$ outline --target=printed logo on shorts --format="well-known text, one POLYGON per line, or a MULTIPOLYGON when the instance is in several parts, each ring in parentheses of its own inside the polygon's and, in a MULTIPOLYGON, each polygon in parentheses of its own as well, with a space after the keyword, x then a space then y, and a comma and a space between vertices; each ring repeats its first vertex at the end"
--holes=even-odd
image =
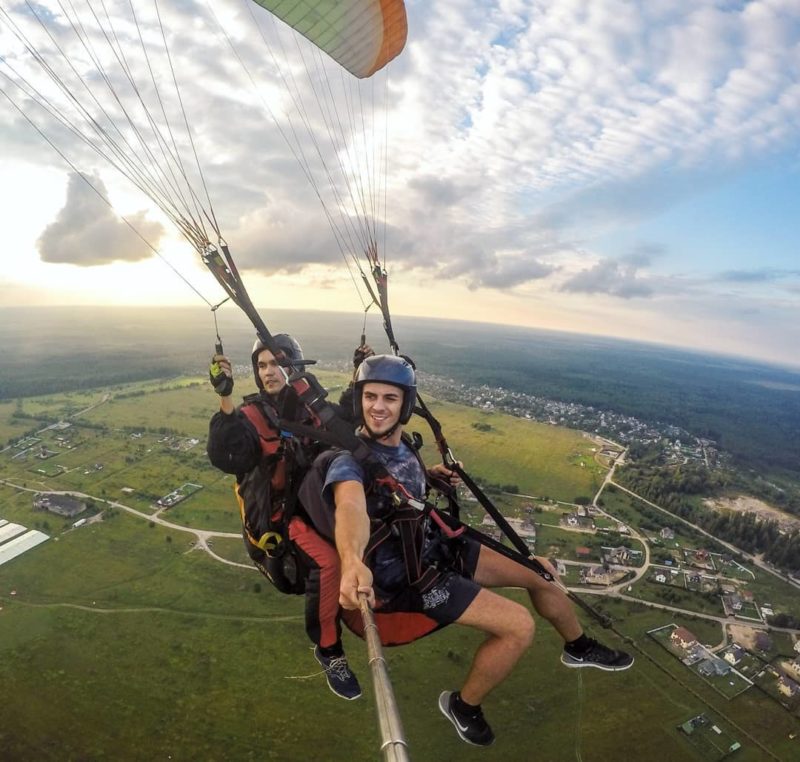
POLYGON ((426 610, 435 608, 447 602, 450 597, 450 591, 446 588, 433 588, 422 595, 423 605, 423 609, 426 610))

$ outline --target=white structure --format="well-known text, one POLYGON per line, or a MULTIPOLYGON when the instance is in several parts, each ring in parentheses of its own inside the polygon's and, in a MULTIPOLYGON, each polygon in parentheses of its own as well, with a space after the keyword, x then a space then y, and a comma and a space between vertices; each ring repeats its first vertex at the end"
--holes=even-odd
POLYGON ((24 553, 49 539, 49 536, 37 530, 28 530, 27 532, 12 539, 0 545, 0 566, 24 553))
POLYGON ((0 528, 0 545, 5 542, 12 539, 27 530, 24 526, 14 523, 10 523, 6 521, 0 528))

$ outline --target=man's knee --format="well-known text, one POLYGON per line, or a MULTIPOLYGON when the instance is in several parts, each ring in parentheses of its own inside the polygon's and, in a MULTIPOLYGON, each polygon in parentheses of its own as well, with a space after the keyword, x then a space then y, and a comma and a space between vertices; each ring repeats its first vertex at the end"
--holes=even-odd
POLYGON ((535 623, 529 611, 525 607, 520 607, 522 613, 519 617, 519 621, 514 628, 514 637, 518 640, 520 645, 523 649, 527 649, 532 644, 535 633, 535 623))
POLYGON ((535 632, 535 626, 533 618, 530 612, 526 607, 490 591, 484 589, 459 619, 459 623, 476 627, 490 634, 514 643, 518 649, 523 650, 530 646, 535 632))

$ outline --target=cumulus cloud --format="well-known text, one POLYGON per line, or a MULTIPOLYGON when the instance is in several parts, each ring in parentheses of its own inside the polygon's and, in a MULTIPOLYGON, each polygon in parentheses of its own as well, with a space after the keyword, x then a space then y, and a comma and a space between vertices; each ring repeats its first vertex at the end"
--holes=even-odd
MULTIPOLYGON (((294 84, 312 134, 307 132, 247 11, 266 19, 254 3, 181 1, 161 10, 205 183, 200 183, 173 94, 162 90, 191 186, 203 200, 208 189, 221 230, 241 268, 266 273, 300 273, 305 266, 341 265, 340 246, 358 251, 358 242, 327 225, 344 201, 344 220, 372 211, 385 222, 389 268, 429 278, 452 277, 470 288, 512 291, 529 283, 544 291, 576 292, 589 310, 593 293, 627 300, 626 308, 653 306, 682 289, 700 302, 708 293, 752 295, 760 283, 786 295, 796 288, 791 261, 761 260, 759 271, 730 259, 725 267, 737 268, 714 278, 669 276, 679 265, 669 262, 682 243, 682 269, 696 243, 656 225, 641 234, 634 226, 658 217, 774 156, 796 156, 800 143, 800 87, 796 75, 800 45, 800 6, 786 0, 677 3, 660 0, 460 0, 444 3, 409 3, 409 45, 388 73, 350 88, 350 105, 375 92, 379 113, 386 103, 389 121, 331 138, 327 125, 345 114, 320 113, 312 87, 300 77, 294 84), (664 236, 615 259, 600 256, 610 242, 657 237, 664 236), (357 199, 359 188, 340 179, 340 168, 357 168, 374 208, 357 199), (215 13, 231 37, 238 56, 222 53, 215 13), (657 258, 662 279, 655 278, 647 267, 657 258), (247 64, 256 87, 240 67, 237 56, 247 64)), ((148 256, 110 211, 97 206, 71 183, 68 204, 40 241, 44 261, 102 262, 148 256)), ((31 155, 29 127, 8 113, 0 114, 3 147, 31 155)), ((83 167, 90 150, 56 127, 57 143, 83 167)), ((292 45, 272 45, 272 53, 289 58, 293 74, 305 69, 292 45)), ((132 23, 116 28, 131 59, 139 46, 132 23)), ((150 51, 163 86, 169 70, 154 33, 150 51)), ((0 29, 4 60, 21 66, 25 52, 7 41, 0 29)), ((140 213, 131 219, 150 238, 163 233, 140 213)), ((109 74, 122 97, 133 95, 120 72, 109 74)), ((720 269, 699 260, 711 253, 696 249, 700 273, 720 269)), ((56 35, 66 46, 71 30, 62 21, 56 35)), ((119 107, 110 96, 103 104, 110 115, 119 116, 119 107)), ((152 100, 154 87, 145 81, 139 92, 152 100)), ((384 231, 378 223, 376 234, 382 254, 384 231)), ((144 72, 143 64, 130 61, 133 71, 144 72)), ((72 59, 89 64, 83 52, 72 59)))
POLYGON ((524 255, 499 257, 495 255, 491 257, 491 264, 485 264, 482 268, 477 268, 473 276, 469 281, 470 288, 474 289, 482 287, 501 289, 505 289, 524 284, 534 280, 543 279, 555 272, 556 267, 523 254, 524 255))
MULTIPOLYGON (((284 202, 278 204, 270 203, 242 218, 232 232, 231 239, 235 241, 235 247, 232 252, 240 269, 251 269, 267 275, 280 272, 287 273, 297 273, 310 264, 334 265, 342 263, 342 252, 324 219, 314 215, 308 215, 303 208, 296 208, 284 202)), ((345 249, 344 256, 350 256, 345 249)))
MULTIPOLYGON (((112 208, 104 202, 79 174, 71 173, 68 181, 66 202, 54 221, 45 228, 37 242, 37 247, 43 262, 90 266, 103 265, 117 261, 136 262, 152 256, 153 252, 140 236, 156 247, 165 231, 160 223, 148 220, 145 212, 137 212, 127 216, 130 226, 118 217, 112 208), (138 232, 138 236, 132 231, 131 226, 138 232)), ((86 175, 98 193, 106 196, 106 187, 98 176, 86 175)))
POLYGON ((493 8, 479 3, 431 4, 422 38, 410 43, 421 67, 436 73, 437 86, 423 92, 424 121, 417 127, 421 137, 455 128, 456 139, 426 157, 447 174, 480 166, 495 180, 536 189, 566 188, 640 175, 673 161, 688 167, 760 153, 774 147, 796 138, 797 112, 792 110, 798 87, 789 73, 796 67, 797 10, 786 4, 755 2, 718 8, 607 0, 586 6, 570 2, 501 3, 493 8))
POLYGON ((561 290, 566 292, 590 294, 605 294, 626 299, 637 297, 650 297, 653 293, 653 287, 639 275, 639 270, 650 261, 647 256, 641 253, 621 260, 605 259, 599 261, 591 267, 583 270, 567 279, 561 286, 561 290))

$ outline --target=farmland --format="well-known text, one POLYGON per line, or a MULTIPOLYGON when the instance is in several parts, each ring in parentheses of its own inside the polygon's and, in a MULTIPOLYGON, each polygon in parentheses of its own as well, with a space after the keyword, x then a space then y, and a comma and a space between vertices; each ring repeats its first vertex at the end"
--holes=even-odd
MULTIPOLYGON (((204 452, 205 428, 217 401, 208 386, 193 379, 175 380, 23 400, 23 417, 13 417, 18 405, 3 406, 0 428, 10 440, 33 430, 54 455, 44 460, 11 447, 0 453, 0 517, 47 530, 52 540, 0 568, 0 682, 15 701, 5 704, 0 742, 9 759, 254 759, 303 760, 311 749, 325 749, 325 760, 376 760, 378 742, 365 648, 348 635, 345 648, 367 694, 363 700, 345 704, 330 694, 311 655, 303 624, 303 600, 279 595, 246 563, 230 479, 208 466, 204 452), (31 510, 33 493, 46 490, 68 490, 87 495, 87 515, 98 519, 76 529, 72 520, 31 510), (175 506, 159 512, 154 501, 187 482, 203 487, 175 506), (238 565, 221 564, 197 546, 198 531, 230 534, 213 538, 214 552, 238 565), (96 403, 66 428, 40 430, 96 403), (36 472, 40 463, 64 465, 63 472, 48 477, 36 472)), ((610 632, 591 631, 616 647, 634 647, 637 661, 631 671, 615 675, 560 667, 558 660, 561 644, 553 629, 540 620, 534 649, 484 705, 499 738, 496 747, 481 754, 484 759, 525 760, 534 756, 555 762, 579 759, 601 761, 623 756, 660 760, 699 759, 676 728, 688 718, 706 712, 743 745, 738 760, 763 760, 765 745, 777 759, 789 759, 795 749, 788 737, 798 722, 774 701, 751 689, 729 701, 650 640, 645 632, 670 622, 689 627, 706 644, 720 641, 719 623, 659 611, 631 601, 599 599, 631 646, 610 632)), ((593 441, 581 433, 447 404, 432 403, 457 454, 484 484, 516 487, 524 494, 572 503, 576 497, 594 494, 605 472, 594 459, 593 441)), ((444 760, 466 751, 434 707, 438 692, 459 685, 481 636, 455 627, 386 655, 414 760, 444 760)), ((557 527, 557 510, 532 515, 544 543, 574 548, 583 536, 557 527)), ((792 596, 764 575, 756 580, 776 603, 792 596)), ((503 495, 500 500, 509 514, 521 514, 532 499, 503 495)), ((636 517, 636 506, 628 502, 626 521, 636 517)), ((342 377, 325 376, 325 383, 342 384, 342 377)), ((431 443, 423 452, 432 461, 431 443)))

